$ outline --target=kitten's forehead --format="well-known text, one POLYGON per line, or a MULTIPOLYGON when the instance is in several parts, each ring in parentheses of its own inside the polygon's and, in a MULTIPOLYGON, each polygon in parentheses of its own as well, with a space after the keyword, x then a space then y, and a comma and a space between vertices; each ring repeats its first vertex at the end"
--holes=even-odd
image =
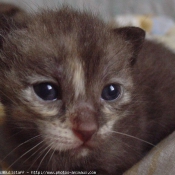
POLYGON ((84 96, 85 94, 85 73, 83 67, 82 61, 79 60, 81 59, 75 58, 77 59, 68 60, 67 69, 68 67, 67 71, 68 69, 68 75, 72 75, 70 76, 75 93, 75 97, 76 99, 80 96, 84 96))
MULTIPOLYGON (((25 76, 28 80, 28 74, 35 73, 43 75, 51 76, 57 79, 62 79, 64 83, 60 82, 66 92, 67 87, 75 92, 74 94, 75 98, 86 95, 87 90, 95 89, 99 89, 99 86, 104 86, 104 84, 99 84, 105 76, 109 78, 114 72, 113 67, 116 72, 123 67, 123 62, 117 62, 117 65, 112 61, 116 54, 120 54, 119 51, 122 46, 119 41, 117 48, 114 45, 114 35, 112 35, 109 28, 101 21, 91 15, 78 13, 73 11, 63 11, 61 12, 51 12, 36 16, 37 18, 30 21, 26 29, 18 31, 16 34, 12 35, 12 42, 16 44, 17 51, 9 54, 13 54, 13 56, 9 55, 8 57, 15 57, 14 67, 20 67, 21 72, 26 72, 20 76, 25 76), (95 85, 98 88, 94 88, 95 85)), ((9 43, 10 47, 14 46, 9 43)))

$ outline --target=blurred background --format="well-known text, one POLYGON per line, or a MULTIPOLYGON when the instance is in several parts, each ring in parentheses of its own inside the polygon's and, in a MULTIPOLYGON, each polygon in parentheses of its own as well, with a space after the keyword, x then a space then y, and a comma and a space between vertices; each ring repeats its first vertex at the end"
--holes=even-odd
POLYGON ((18 5, 23 8, 24 8, 29 11, 38 9, 38 7, 53 7, 58 6, 62 4, 67 4, 71 5, 76 8, 84 8, 94 10, 99 13, 106 19, 108 19, 117 15, 126 14, 143 14, 160 15, 171 16, 169 17, 175 18, 175 0, 0 0, 0 2, 12 3, 18 5))

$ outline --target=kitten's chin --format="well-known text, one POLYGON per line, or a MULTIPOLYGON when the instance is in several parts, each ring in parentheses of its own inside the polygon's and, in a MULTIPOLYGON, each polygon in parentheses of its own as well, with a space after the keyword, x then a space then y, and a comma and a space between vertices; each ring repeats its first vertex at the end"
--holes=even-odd
POLYGON ((79 158, 83 157, 88 156, 90 150, 86 147, 82 146, 69 150, 69 155, 74 157, 79 158))

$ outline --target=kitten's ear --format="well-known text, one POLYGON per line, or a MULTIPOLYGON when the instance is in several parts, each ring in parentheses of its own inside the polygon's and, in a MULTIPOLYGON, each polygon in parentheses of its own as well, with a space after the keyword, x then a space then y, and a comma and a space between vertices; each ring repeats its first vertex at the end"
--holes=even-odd
POLYGON ((142 47, 143 43, 145 39, 145 31, 142 29, 138 27, 124 27, 120 28, 114 29, 114 32, 122 37, 123 40, 124 38, 124 40, 129 42, 132 47, 133 51, 133 57, 131 61, 133 63, 135 62, 135 58, 136 58, 139 52, 142 47))
POLYGON ((13 5, 4 3, 0 3, 0 51, 2 48, 3 42, 6 35, 7 34, 13 29, 18 28, 24 25, 25 21, 25 17, 27 13, 18 7, 13 5))

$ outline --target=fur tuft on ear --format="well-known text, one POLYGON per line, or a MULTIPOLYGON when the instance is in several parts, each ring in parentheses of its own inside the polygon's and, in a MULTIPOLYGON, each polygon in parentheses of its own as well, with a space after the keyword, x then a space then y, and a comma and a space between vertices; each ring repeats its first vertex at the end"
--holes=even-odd
POLYGON ((121 27, 123 28, 114 29, 115 33, 116 32, 123 37, 123 39, 128 41, 132 42, 132 43, 135 48, 136 49, 137 49, 142 46, 142 44, 145 38, 145 31, 142 29, 138 27, 121 27))
POLYGON ((9 33, 12 29, 20 27, 25 23, 25 16, 27 13, 23 10, 16 6, 12 4, 2 3, 0 3, 0 49, 2 49, 3 42, 5 35, 9 33))
POLYGON ((127 41, 131 44, 133 51, 133 58, 131 58, 131 64, 134 64, 136 60, 136 58, 139 52, 142 47, 143 43, 145 39, 145 31, 142 29, 138 27, 124 27, 120 28, 114 29, 114 32, 122 37, 123 40, 127 41))

